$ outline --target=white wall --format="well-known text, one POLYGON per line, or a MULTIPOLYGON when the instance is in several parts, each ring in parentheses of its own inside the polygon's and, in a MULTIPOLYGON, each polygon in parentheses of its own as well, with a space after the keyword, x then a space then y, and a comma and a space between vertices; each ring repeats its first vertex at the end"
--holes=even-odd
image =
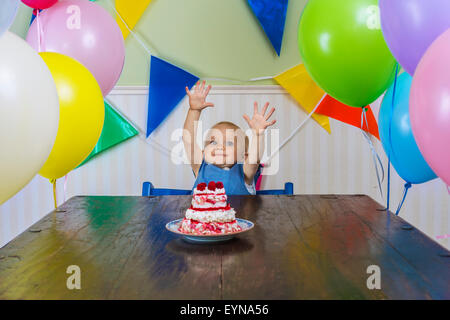
MULTIPOLYGON (((311 119, 280 153, 280 170, 277 175, 264 177, 263 188, 281 188, 285 181, 293 181, 295 194, 330 193, 367 194, 381 203, 386 203, 380 198, 370 150, 359 129, 330 119, 332 132, 331 136, 311 119)), ((145 140, 142 136, 133 138, 106 152, 68 175, 66 187, 66 200, 75 195, 140 195, 143 181, 151 181, 158 187, 191 188, 194 181, 189 165, 175 165, 170 160, 170 149, 178 143, 171 140, 171 132, 182 127, 188 106, 186 98, 152 136, 151 140, 145 140)), ((277 120, 275 127, 280 128, 280 140, 285 139, 306 116, 296 103, 284 90, 277 86, 217 86, 210 92, 210 100, 216 104, 215 109, 208 109, 202 116, 205 130, 214 123, 223 120, 233 121, 243 128, 247 128, 242 116, 243 112, 252 113, 254 100, 261 102, 268 101, 278 109, 275 113, 277 120)), ((437 179, 422 185, 416 185, 410 190, 400 216, 446 247, 450 247, 450 239, 436 239, 436 236, 450 233, 450 206, 449 196, 443 183, 437 179)), ((46 179, 38 176, 19 193, 0 207, 0 248, 48 213, 53 209, 52 187, 46 179)), ((145 87, 118 87, 108 97, 112 104, 141 129, 146 128, 147 92, 145 87)), ((391 210, 395 210, 402 192, 403 182, 392 169, 391 192, 391 210)), ((64 178, 58 181, 58 205, 64 201, 64 178)), ((387 161, 380 144, 377 140, 376 147, 387 171, 387 161)), ((377 117, 379 105, 378 101, 372 106, 377 117)))

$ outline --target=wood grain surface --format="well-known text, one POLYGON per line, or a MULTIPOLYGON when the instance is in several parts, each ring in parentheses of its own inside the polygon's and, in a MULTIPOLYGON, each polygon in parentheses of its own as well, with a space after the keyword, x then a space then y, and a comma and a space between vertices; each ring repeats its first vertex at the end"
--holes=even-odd
POLYGON ((360 195, 298 195, 293 196, 230 196, 229 200, 237 212, 237 217, 247 219, 255 223, 254 228, 230 241, 219 244, 190 244, 165 229, 165 223, 182 217, 191 200, 191 196, 127 197, 78 196, 71 199, 49 214, 0 250, 0 299, 450 299, 450 252, 395 215, 378 210, 382 207, 369 197, 360 195), (66 271, 71 264, 81 268, 81 289, 69 290, 65 284, 69 275, 66 271), (366 283, 369 275, 366 268, 371 265, 379 266, 381 273, 381 289, 368 289, 366 283))

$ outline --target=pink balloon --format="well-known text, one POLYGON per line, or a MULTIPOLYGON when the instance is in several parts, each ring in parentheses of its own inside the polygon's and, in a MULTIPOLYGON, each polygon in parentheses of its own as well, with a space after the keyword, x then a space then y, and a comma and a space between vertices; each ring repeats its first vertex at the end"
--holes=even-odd
POLYGON ((432 43, 420 61, 414 75, 410 95, 410 117, 412 130, 418 146, 425 159, 434 172, 448 185, 450 185, 450 57, 450 28, 432 43))
POLYGON ((39 9, 46 9, 54 5, 57 1, 58 0, 22 0, 23 3, 32 8, 39 9))
MULTIPOLYGON (((59 2, 52 7, 43 11, 39 16, 41 28, 41 51, 49 51, 64 54, 76 59, 87 67, 96 78, 105 96, 110 92, 119 79, 124 65, 125 53, 124 40, 120 28, 110 14, 100 6, 87 0, 65 0, 59 2)), ((30 28, 26 40, 34 49, 39 50, 38 22, 36 17, 30 28)))

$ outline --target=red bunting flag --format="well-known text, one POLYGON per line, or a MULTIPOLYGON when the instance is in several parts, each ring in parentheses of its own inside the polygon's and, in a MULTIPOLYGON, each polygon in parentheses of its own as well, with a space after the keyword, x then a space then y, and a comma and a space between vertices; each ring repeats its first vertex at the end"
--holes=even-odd
MULTIPOLYGON (((328 95, 327 94, 317 109, 315 113, 321 114, 335 119, 359 128, 361 128, 361 116, 363 109, 346 105, 340 102, 328 95)), ((368 128, 364 120, 363 123, 362 129, 367 132, 371 134, 375 137, 380 140, 377 123, 373 113, 369 105, 366 112, 368 128)))

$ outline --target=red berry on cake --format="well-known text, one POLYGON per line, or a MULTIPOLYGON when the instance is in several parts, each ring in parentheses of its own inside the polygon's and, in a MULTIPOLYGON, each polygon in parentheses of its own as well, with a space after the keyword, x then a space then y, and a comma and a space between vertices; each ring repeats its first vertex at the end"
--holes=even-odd
POLYGON ((225 187, 224 186, 222 182, 218 181, 219 182, 215 182, 217 183, 215 184, 217 189, 221 189, 225 187))
POLYGON ((197 189, 200 191, 201 191, 205 190, 206 186, 206 183, 200 183, 197 185, 197 189))
POLYGON ((216 189, 216 185, 214 181, 210 181, 208 185, 208 189, 212 191, 214 191, 216 189))

